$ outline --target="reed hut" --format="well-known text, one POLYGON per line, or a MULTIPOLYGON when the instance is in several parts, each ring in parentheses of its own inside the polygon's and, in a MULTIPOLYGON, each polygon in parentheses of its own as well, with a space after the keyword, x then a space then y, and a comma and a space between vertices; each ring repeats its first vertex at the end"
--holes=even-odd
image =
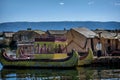
POLYGON ((17 43, 18 52, 17 56, 19 56, 21 50, 22 51, 26 54, 29 53, 35 53, 34 51, 34 47, 35 49, 36 45, 34 45, 35 38, 38 38, 46 36, 45 32, 40 30, 21 30, 17 32, 14 34, 14 35, 13 39, 18 42, 17 43))
POLYGON ((57 37, 64 37, 65 39, 66 35, 65 35, 67 32, 67 30, 47 30, 46 32, 48 36, 57 37))
POLYGON ((20 42, 32 42, 36 39, 34 38, 38 38, 46 35, 44 31, 38 30, 21 30, 17 32, 14 34, 14 35, 13 39, 19 43, 20 42))
POLYGON ((88 50, 88 48, 92 48, 93 51, 94 49, 94 39, 96 35, 97 34, 92 31, 86 28, 73 28, 69 30, 66 34, 68 42, 68 45, 65 47, 67 47, 67 51, 69 52, 73 49, 74 49, 79 52, 87 52, 88 50))
POLYGON ((14 33, 15 32, 3 32, 3 38, 9 40, 9 41, 12 40, 14 33))
MULTIPOLYGON (((108 54, 108 46, 112 47, 111 48, 111 51, 114 51, 120 49, 120 45, 119 47, 120 43, 120 42, 118 38, 120 37, 120 34, 112 32, 110 32, 106 30, 95 30, 94 32, 98 35, 101 40, 102 44, 102 51, 104 56, 107 52, 108 54)), ((95 43, 96 43, 96 42, 95 41, 95 43)))
POLYGON ((8 31, 4 32, 3 33, 3 40, 7 43, 5 44, 9 45, 13 38, 13 35, 16 33, 14 32, 10 32, 12 31, 8 32, 10 31, 6 32, 8 31))

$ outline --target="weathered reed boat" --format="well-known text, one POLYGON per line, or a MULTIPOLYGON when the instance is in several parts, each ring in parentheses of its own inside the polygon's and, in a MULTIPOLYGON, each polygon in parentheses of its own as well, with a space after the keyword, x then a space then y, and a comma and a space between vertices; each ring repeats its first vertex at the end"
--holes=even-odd
POLYGON ((93 54, 92 48, 91 50, 89 47, 88 52, 86 52, 84 56, 80 56, 78 62, 78 66, 83 66, 90 65, 92 63, 94 55, 93 54))
POLYGON ((77 65, 78 59, 78 54, 77 52, 73 50, 71 53, 67 53, 67 50, 65 49, 64 48, 66 44, 66 40, 65 39, 55 38, 36 38, 34 42, 28 43, 30 42, 24 43, 18 43, 16 52, 15 56, 11 55, 8 55, 7 51, 3 50, 1 52, 0 57, 0 61, 3 66, 18 67, 73 67, 77 65))

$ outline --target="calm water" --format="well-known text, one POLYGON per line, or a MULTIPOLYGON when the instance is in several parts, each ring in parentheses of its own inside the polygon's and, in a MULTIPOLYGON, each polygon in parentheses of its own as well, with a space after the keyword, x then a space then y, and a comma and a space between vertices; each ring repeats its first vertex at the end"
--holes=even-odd
POLYGON ((0 66, 1 69, 0 71, 1 75, 0 74, 0 79, 7 80, 120 80, 120 69, 113 68, 109 68, 93 67, 86 67, 84 68, 78 67, 74 69, 37 69, 39 68, 35 69, 36 68, 32 69, 13 69, 1 68, 3 66, 0 66))

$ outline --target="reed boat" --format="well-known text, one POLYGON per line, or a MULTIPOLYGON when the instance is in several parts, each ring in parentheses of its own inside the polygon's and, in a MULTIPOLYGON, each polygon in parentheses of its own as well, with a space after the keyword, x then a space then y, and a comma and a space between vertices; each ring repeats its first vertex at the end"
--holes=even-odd
POLYGON ((35 39, 35 41, 31 43, 27 43, 29 42, 22 44, 24 43, 20 43, 16 45, 18 46, 16 52, 15 50, 15 55, 11 54, 9 56, 7 52, 4 48, 1 52, 0 57, 0 61, 3 66, 16 67, 73 67, 77 65, 78 61, 78 53, 76 51, 72 50, 71 53, 67 53, 67 50, 65 49, 64 48, 66 44, 66 40, 62 39, 57 39, 53 38, 55 39, 49 38, 38 38, 40 39, 35 39))
POLYGON ((78 62, 78 66, 83 66, 91 64, 93 60, 93 56, 94 57, 92 49, 91 50, 89 47, 88 52, 86 52, 84 56, 80 56, 78 62))

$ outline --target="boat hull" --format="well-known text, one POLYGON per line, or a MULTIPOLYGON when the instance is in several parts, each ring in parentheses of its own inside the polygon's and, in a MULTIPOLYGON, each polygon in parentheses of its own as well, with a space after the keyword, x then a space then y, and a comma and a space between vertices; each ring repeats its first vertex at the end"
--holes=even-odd
POLYGON ((88 54, 85 58, 81 59, 81 56, 78 61, 78 66, 82 66, 89 65, 92 63, 94 55, 93 54, 92 50, 90 48, 88 51, 88 54))
MULTIPOLYGON (((54 57, 51 59, 44 59, 46 58, 42 59, 39 59, 39 56, 38 58, 30 59, 20 59, 12 60, 5 58, 1 53, 0 55, 1 59, 0 60, 2 65, 5 66, 18 67, 16 66, 21 67, 73 67, 77 65, 78 61, 78 53, 75 51, 74 51, 71 57, 60 59, 55 59, 55 57, 54 57)), ((46 55, 48 57, 52 55, 54 56, 58 54, 41 54, 45 56, 46 55)))

